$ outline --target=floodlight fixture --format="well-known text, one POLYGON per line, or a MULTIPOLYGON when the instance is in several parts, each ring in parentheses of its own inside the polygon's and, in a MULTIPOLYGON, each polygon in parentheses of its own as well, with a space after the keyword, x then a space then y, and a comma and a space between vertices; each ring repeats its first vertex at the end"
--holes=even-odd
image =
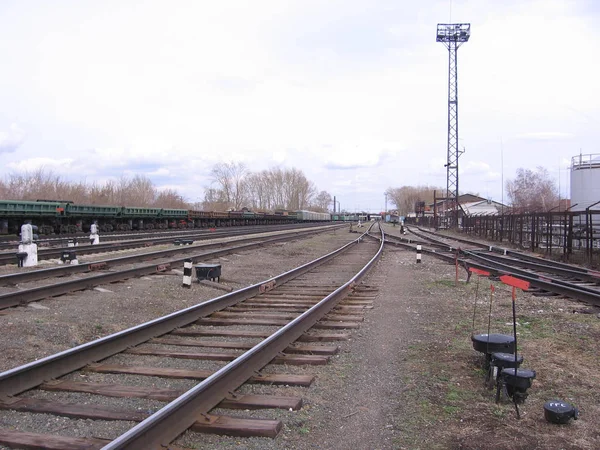
POLYGON ((436 42, 441 42, 446 44, 451 43, 457 43, 461 44, 468 41, 470 36, 470 24, 466 23, 459 24, 437 24, 437 33, 436 42))

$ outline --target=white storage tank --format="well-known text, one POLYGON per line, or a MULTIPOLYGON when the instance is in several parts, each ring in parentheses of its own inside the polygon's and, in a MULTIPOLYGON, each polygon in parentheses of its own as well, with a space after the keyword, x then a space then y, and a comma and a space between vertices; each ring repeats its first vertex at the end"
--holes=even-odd
MULTIPOLYGON (((600 201, 600 154, 589 154, 585 155, 581 154, 572 158, 570 182, 571 201, 571 205, 576 205, 571 208, 571 211, 585 211, 586 208, 595 203, 600 201)), ((600 209, 600 203, 592 207, 593 210, 600 209)))

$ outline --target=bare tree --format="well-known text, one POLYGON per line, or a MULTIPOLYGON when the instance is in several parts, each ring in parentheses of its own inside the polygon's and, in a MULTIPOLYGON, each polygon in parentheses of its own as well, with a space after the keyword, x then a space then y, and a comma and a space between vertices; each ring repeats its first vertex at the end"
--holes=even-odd
POLYGON ((156 196, 156 190, 151 180, 147 177, 143 175, 136 175, 133 179, 127 180, 125 192, 128 204, 133 205, 140 205, 144 206, 153 204, 156 196))
POLYGON ((137 175, 133 178, 121 177, 117 182, 110 180, 103 184, 67 181, 50 171, 39 169, 33 172, 15 173, 8 175, 4 181, 0 181, 0 198, 19 200, 47 200, 70 201, 79 204, 133 206, 157 206, 173 208, 188 208, 185 200, 176 191, 169 189, 158 192, 150 179, 143 175, 137 175))
POLYGON ((223 191, 218 189, 212 188, 205 188, 204 199, 202 203, 202 209, 205 211, 212 211, 223 212, 228 209, 228 203, 225 198, 223 191))
POLYGON ((509 180, 506 183, 507 196, 516 212, 524 213, 527 212, 541 212, 550 210, 558 205, 558 191, 555 182, 544 167, 538 166, 535 172, 529 169, 519 168, 515 179, 509 180))
POLYGON ((399 215, 404 216, 411 212, 414 212, 415 202, 420 201, 424 201, 432 204, 435 190, 442 190, 442 188, 437 188, 430 186, 403 186, 399 188, 388 188, 386 192, 391 201, 397 208, 399 215))
MULTIPOLYGON (((240 206, 250 206, 256 209, 264 210, 285 209, 292 210, 305 209, 311 206, 317 191, 315 185, 307 179, 302 171, 294 168, 290 169, 283 169, 278 167, 256 173, 245 173, 241 187, 242 197, 246 204, 240 206)), ((210 194, 212 200, 223 200, 231 204, 234 196, 230 194, 228 198, 227 193, 233 191, 235 187, 232 183, 226 184, 231 177, 223 176, 224 168, 221 164, 212 171, 216 175, 215 180, 220 187, 210 194)))
POLYGON ((244 190, 245 186, 244 179, 247 174, 246 166, 242 163, 237 163, 232 161, 228 163, 219 163, 214 166, 211 172, 214 183, 218 186, 217 189, 221 191, 223 195, 223 199, 228 203, 228 207, 237 210, 241 209, 244 205, 245 199, 245 194, 244 190))
POLYGON ((162 208, 166 208, 187 209, 188 205, 183 197, 177 193, 177 191, 170 189, 163 189, 165 190, 159 191, 154 202, 154 206, 162 208))
POLYGON ((31 172, 26 172, 21 174, 13 173, 7 176, 6 181, 2 183, 2 198, 22 200, 56 200, 82 202, 86 200, 88 196, 88 188, 86 184, 82 182, 76 183, 71 183, 64 180, 59 176, 42 168, 31 172))
POLYGON ((313 208, 319 212, 327 212, 333 200, 331 195, 326 191, 321 191, 314 199, 313 208))
POLYGON ((270 189, 265 171, 257 173, 252 173, 248 175, 245 181, 245 190, 249 204, 255 210, 261 210, 270 209, 269 198, 269 193, 270 189))
POLYGON ((119 203, 116 199, 117 186, 113 180, 109 180, 103 185, 97 184, 95 183, 90 186, 89 191, 89 203, 96 205, 114 205, 119 203))
POLYGON ((310 203, 316 191, 314 184, 307 179, 301 170, 293 168, 283 172, 283 190, 285 198, 284 200, 286 209, 297 210, 306 209, 310 203))

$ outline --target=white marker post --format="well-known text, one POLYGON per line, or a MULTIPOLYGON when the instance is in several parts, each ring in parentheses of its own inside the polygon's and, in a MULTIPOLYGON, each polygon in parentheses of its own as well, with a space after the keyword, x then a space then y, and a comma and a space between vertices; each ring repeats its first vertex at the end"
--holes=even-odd
POLYGON ((26 253, 27 255, 23 260, 22 267, 30 267, 37 266, 38 260, 37 244, 33 242, 33 227, 29 222, 21 226, 21 242, 18 247, 18 253, 26 253))
POLYGON ((419 243, 416 247, 416 261, 417 263, 421 263, 421 251, 422 249, 420 244, 419 243))
POLYGON ((90 244, 93 245, 98 245, 99 243, 98 227, 96 223, 92 223, 90 229, 90 244))
POLYGON ((183 282, 182 286, 187 288, 191 288, 192 273, 192 269, 193 265, 192 259, 185 259, 184 264, 183 282))

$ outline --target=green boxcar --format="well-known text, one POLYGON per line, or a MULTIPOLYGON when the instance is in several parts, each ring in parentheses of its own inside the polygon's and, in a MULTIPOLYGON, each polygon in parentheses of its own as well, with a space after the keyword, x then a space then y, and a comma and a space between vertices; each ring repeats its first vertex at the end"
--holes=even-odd
POLYGON ((62 215, 65 207, 65 203, 55 202, 40 202, 16 200, 12 201, 8 200, 0 200, 0 216, 5 217, 57 217, 62 215))
POLYGON ((121 217, 126 218, 151 218, 155 217, 158 218, 161 210, 161 208, 139 207, 122 207, 121 217))
POLYGON ((82 205, 68 204, 66 207, 67 215, 70 217, 117 217, 121 211, 121 207, 112 206, 90 205, 82 205))

